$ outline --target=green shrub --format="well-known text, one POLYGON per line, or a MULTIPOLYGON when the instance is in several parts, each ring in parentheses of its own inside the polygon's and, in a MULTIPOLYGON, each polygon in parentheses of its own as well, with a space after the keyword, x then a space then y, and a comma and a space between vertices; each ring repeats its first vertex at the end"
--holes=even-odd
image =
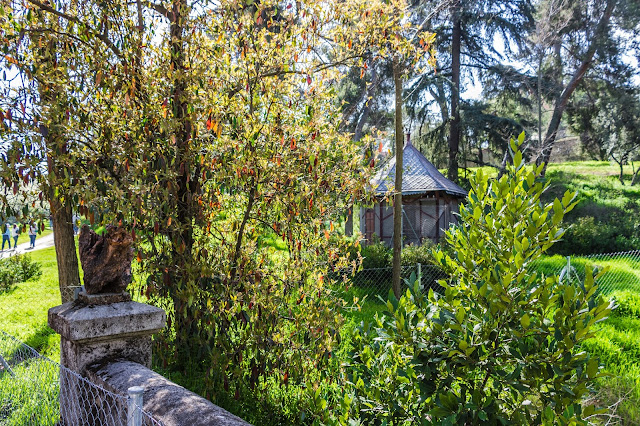
POLYGON ((0 259, 0 291, 4 291, 11 288, 15 284, 39 278, 42 273, 40 264, 32 261, 30 257, 26 255, 17 255, 4 259, 0 259))
POLYGON ((614 317, 628 317, 640 319, 640 294, 629 291, 614 291, 611 296, 614 300, 617 307, 613 310, 612 315, 614 317))
MULTIPOLYGON (((363 261, 362 265, 363 269, 388 268, 392 266, 393 250, 378 239, 375 239, 373 243, 363 247, 361 251, 363 261)), ((424 264, 433 264, 433 257, 431 253, 434 245, 430 240, 426 240, 420 245, 410 244, 403 247, 401 258, 401 264, 404 266, 413 266, 419 263, 424 264)))
POLYGON ((386 268, 391 266, 392 262, 392 250, 383 242, 376 238, 375 238, 373 242, 366 246, 362 247, 361 254, 363 258, 362 265, 362 269, 386 268))
POLYGON ((575 206, 573 193, 566 192, 561 199, 544 206, 539 199, 546 186, 539 179, 541 168, 527 171, 522 162, 522 156, 514 144, 514 164, 501 179, 489 180, 480 172, 472 178, 468 204, 461 207, 459 226, 446 231, 447 252, 435 250, 434 258, 451 277, 443 297, 422 292, 418 283, 397 301, 390 292, 386 313, 371 323, 365 323, 354 335, 355 351, 351 368, 355 414, 363 423, 394 424, 586 424, 586 418, 597 412, 595 406, 582 403, 597 378, 601 377, 598 359, 583 352, 579 344, 594 336, 594 324, 609 315, 612 304, 598 296, 591 268, 587 266, 585 282, 554 276, 544 278, 530 270, 530 266, 565 233, 560 225, 563 216, 575 206))
POLYGON ((432 250, 434 245, 430 240, 425 240, 422 245, 418 245, 410 244, 404 247, 403 248, 401 256, 401 262, 403 266, 411 266, 415 265, 419 263, 424 264, 432 264, 433 262, 432 250))

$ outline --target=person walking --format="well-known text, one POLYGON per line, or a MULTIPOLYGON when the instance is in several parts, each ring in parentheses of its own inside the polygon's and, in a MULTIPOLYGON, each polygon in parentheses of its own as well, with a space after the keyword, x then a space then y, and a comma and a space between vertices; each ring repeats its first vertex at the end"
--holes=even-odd
POLYGON ((17 242, 19 237, 20 231, 18 224, 14 224, 13 227, 12 231, 14 243, 14 250, 17 249, 17 242))
POLYGON ((29 227, 29 231, 30 245, 30 249, 36 248, 35 247, 35 242, 37 234, 37 228, 34 222, 32 221, 31 220, 29 227))
POLYGON ((2 250, 4 250, 5 244, 6 243, 8 243, 9 249, 11 249, 11 243, 10 238, 11 240, 11 227, 7 222, 5 225, 6 228, 3 234, 2 241, 2 250))

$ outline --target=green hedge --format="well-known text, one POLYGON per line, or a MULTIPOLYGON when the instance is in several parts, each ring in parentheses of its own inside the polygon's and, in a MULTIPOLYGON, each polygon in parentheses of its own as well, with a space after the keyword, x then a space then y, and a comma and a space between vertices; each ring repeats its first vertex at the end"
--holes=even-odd
POLYGON ((41 266, 38 262, 33 262, 29 256, 25 255, 17 255, 4 259, 0 259, 0 291, 5 291, 9 289, 14 285, 23 282, 39 278, 42 275, 41 266))

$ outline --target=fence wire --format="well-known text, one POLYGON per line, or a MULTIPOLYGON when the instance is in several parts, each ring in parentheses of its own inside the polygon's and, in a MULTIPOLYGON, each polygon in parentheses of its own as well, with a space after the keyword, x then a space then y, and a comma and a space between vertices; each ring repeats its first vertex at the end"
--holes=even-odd
MULTIPOLYGON (((350 291, 364 295, 380 295, 385 299, 392 287, 392 282, 393 270, 390 266, 386 268, 376 268, 364 269, 355 272, 350 269, 335 271, 329 274, 332 279, 337 280, 344 283, 344 290, 350 291)), ((436 266, 428 264, 417 264, 402 266, 401 273, 401 278, 403 285, 414 280, 421 279, 421 283, 424 289, 432 289, 441 293, 445 290, 438 284, 439 280, 447 279, 448 277, 441 269, 436 266)))
POLYGON ((62 425, 73 426, 79 425, 112 426, 161 426, 162 424, 125 396, 114 393, 96 385, 78 374, 39 354, 36 350, 0 330, 0 426, 19 425, 32 426, 62 425))
POLYGON ((568 265, 573 273, 581 280, 585 279, 587 265, 596 272, 607 270, 597 279, 598 289, 601 294, 608 295, 616 291, 630 291, 640 293, 640 249, 635 251, 567 257, 555 256, 543 258, 534 263, 533 269, 546 275, 559 274, 568 265))
MULTIPOLYGON (((565 257, 557 255, 542 258, 531 265, 531 270, 547 276, 554 275, 560 275, 568 264, 573 274, 583 281, 586 273, 586 267, 590 266, 596 273, 608 268, 597 280, 598 287, 601 294, 608 295, 614 292, 627 290, 640 293, 640 250, 626 252, 565 257)), ((330 277, 339 281, 345 290, 364 295, 379 295, 385 298, 392 287, 392 267, 364 269, 357 271, 347 269, 331 272, 330 277)), ((412 275, 416 279, 421 276, 421 283, 424 289, 432 289, 436 292, 441 293, 445 290, 437 281, 450 278, 438 267, 431 264, 418 264, 402 267, 401 277, 406 286, 405 280, 409 282, 412 275)))

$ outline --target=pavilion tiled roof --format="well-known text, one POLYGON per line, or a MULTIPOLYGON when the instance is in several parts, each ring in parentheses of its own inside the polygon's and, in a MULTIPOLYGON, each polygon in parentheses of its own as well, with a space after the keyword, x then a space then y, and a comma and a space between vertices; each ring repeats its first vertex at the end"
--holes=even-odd
MULTIPOLYGON (((428 161, 409 141, 404 145, 403 156, 403 178, 402 191, 403 195, 409 195, 424 194, 439 191, 443 191, 451 195, 462 198, 468 195, 466 191, 440 173, 435 166, 428 161)), ((382 195, 394 188, 396 165, 395 155, 390 160, 384 164, 376 174, 371 183, 377 195, 382 195)))

